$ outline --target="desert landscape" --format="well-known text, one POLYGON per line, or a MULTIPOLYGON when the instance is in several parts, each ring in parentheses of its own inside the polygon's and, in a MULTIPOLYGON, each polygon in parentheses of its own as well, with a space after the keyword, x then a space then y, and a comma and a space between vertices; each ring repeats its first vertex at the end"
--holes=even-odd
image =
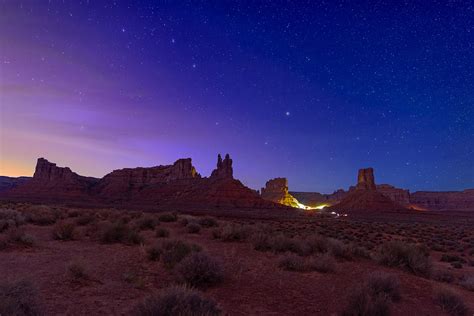
MULTIPOLYGON (((3 189, 0 214, 2 274, 8 276, 1 294, 10 298, 0 306, 4 314, 64 314, 211 315, 226 314, 237 315, 298 314, 339 315, 399 315, 415 313, 419 315, 468 315, 474 307, 474 221, 473 210, 422 210, 407 207, 382 194, 375 183, 373 169, 361 169, 355 186, 334 205, 322 208, 298 207, 301 203, 289 194, 286 180, 270 181, 260 195, 233 178, 232 161, 228 155, 223 160, 219 154, 216 167, 209 178, 201 177, 188 159, 181 159, 169 166, 116 170, 101 179, 89 179, 40 158, 34 176, 24 183, 3 189), (145 195, 155 200, 145 201, 145 195), (41 199, 49 204, 38 204, 41 199)), ((464 209, 474 206, 467 198, 461 203, 464 209)))
POLYGON ((0 0, 0 316, 110 315, 137 316, 293 316, 474 316, 474 7, 471 1, 198 1, 0 0))

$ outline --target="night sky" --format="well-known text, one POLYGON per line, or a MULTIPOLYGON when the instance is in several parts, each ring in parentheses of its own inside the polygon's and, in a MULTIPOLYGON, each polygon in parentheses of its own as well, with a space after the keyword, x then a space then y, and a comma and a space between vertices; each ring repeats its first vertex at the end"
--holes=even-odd
POLYGON ((377 183, 388 183, 413 190, 458 190, 474 186, 474 9, 473 2, 379 1, 363 4, 347 1, 243 2, 158 1, 154 3, 117 1, 0 1, 0 92, 1 120, 0 175, 32 175, 36 157, 44 157, 81 174, 100 177, 117 168, 169 164, 182 157, 191 157, 200 174, 207 176, 215 166, 217 153, 230 153, 234 161, 234 175, 251 188, 260 188, 268 179, 279 176, 288 177, 291 190, 330 192, 354 184, 359 167, 374 167, 377 183))

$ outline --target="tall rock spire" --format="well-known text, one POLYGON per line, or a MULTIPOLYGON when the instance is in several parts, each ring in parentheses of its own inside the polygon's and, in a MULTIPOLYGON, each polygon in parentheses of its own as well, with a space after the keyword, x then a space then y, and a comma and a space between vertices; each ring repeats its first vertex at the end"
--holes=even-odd
POLYGON ((223 161, 222 158, 220 154, 219 153, 218 157, 216 169, 212 170, 211 178, 226 178, 233 179, 233 175, 232 160, 229 155, 227 153, 223 161))

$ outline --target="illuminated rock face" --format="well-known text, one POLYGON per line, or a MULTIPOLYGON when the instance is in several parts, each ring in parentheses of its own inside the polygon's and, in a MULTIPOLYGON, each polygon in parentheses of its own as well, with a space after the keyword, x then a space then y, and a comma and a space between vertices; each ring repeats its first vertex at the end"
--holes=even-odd
POLYGON ((261 189, 261 196, 263 199, 275 202, 281 204, 297 208, 299 205, 298 200, 291 195, 288 191, 288 182, 286 178, 276 178, 270 180, 266 182, 266 187, 261 189))
POLYGON ((358 181, 356 187, 357 190, 368 190, 375 191, 376 189, 376 185, 375 185, 373 168, 368 168, 364 169, 360 169, 358 173, 358 181))

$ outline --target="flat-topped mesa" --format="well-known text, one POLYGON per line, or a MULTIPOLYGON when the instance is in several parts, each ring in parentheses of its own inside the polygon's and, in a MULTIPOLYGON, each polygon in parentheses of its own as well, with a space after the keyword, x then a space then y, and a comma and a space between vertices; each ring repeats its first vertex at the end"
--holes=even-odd
POLYGON ((261 189, 261 196, 263 199, 271 201, 288 206, 295 207, 299 207, 298 200, 289 193, 288 188, 288 180, 285 178, 275 178, 266 182, 265 187, 261 189))
POLYGON ((36 180, 48 181, 52 181, 69 179, 73 178, 76 174, 72 172, 70 168, 66 167, 59 167, 54 163, 49 162, 46 158, 38 158, 33 178, 36 180))
POLYGON ((366 190, 375 191, 376 187, 374 179, 374 173, 373 168, 367 168, 363 169, 359 169, 358 174, 358 181, 356 187, 357 190, 366 190))
POLYGON ((218 154, 217 167, 212 172, 210 178, 213 179, 233 179, 233 175, 232 160, 229 155, 227 153, 223 161, 222 158, 220 154, 218 154))

